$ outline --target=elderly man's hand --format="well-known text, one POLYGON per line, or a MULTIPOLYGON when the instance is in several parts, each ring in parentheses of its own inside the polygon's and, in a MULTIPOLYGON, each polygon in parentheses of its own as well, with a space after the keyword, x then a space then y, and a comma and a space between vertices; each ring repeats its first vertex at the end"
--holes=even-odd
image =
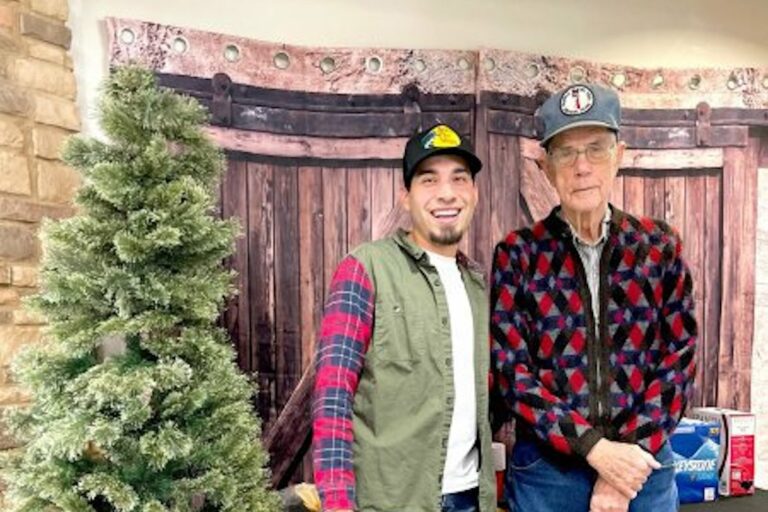
POLYGON ((598 477, 593 489, 590 504, 589 512, 627 512, 629 508, 630 500, 620 492, 610 485, 603 477, 598 477))
POLYGON ((642 487, 653 469, 659 469, 660 465, 651 454, 645 451, 637 445, 633 444, 610 441, 601 438, 594 446, 587 456, 587 461, 605 481, 630 500, 634 498, 642 487))

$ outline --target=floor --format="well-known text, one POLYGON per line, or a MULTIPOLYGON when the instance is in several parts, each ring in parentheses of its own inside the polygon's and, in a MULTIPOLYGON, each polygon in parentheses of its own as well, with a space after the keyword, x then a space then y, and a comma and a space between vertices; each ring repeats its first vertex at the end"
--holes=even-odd
POLYGON ((704 512, 708 511, 727 512, 757 512, 768 511, 768 491, 764 490, 757 490, 755 496, 737 497, 730 498, 723 497, 714 502, 684 505, 680 508, 681 512, 704 512))

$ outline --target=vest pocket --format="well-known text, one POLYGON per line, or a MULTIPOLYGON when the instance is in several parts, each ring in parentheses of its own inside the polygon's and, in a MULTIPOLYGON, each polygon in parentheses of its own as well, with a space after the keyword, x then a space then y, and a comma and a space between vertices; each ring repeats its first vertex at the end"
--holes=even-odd
POLYGON ((413 308, 406 310, 401 304, 387 301, 376 305, 372 353, 378 361, 384 362, 415 363, 424 352, 428 327, 422 315, 413 308))

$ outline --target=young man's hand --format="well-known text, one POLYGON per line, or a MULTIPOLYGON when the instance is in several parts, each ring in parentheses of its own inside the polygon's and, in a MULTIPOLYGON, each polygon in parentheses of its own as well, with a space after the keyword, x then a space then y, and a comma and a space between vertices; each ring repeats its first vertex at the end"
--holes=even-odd
POLYGON ((630 500, 636 496, 652 471, 661 467, 652 455, 635 444, 617 442, 600 439, 586 457, 587 461, 598 473, 601 478, 630 500))
POLYGON ((603 477, 598 477, 593 489, 590 504, 589 512, 627 512, 629 508, 630 500, 620 492, 610 485, 603 477))

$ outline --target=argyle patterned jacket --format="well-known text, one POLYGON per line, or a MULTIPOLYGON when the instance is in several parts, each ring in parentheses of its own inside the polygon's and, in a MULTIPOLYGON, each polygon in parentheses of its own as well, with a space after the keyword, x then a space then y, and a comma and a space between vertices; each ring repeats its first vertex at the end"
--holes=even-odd
POLYGON ((517 418, 518 429, 534 436, 561 454, 585 456, 601 438, 634 443, 655 454, 662 446, 684 412, 695 370, 694 358, 697 330, 693 309, 691 276, 682 256, 680 236, 664 222, 647 218, 636 218, 611 206, 612 212, 608 235, 600 260, 600 293, 599 330, 595 323, 585 273, 568 224, 559 217, 558 209, 531 227, 512 232, 496 246, 492 270, 491 315, 492 369, 496 391, 517 418))

